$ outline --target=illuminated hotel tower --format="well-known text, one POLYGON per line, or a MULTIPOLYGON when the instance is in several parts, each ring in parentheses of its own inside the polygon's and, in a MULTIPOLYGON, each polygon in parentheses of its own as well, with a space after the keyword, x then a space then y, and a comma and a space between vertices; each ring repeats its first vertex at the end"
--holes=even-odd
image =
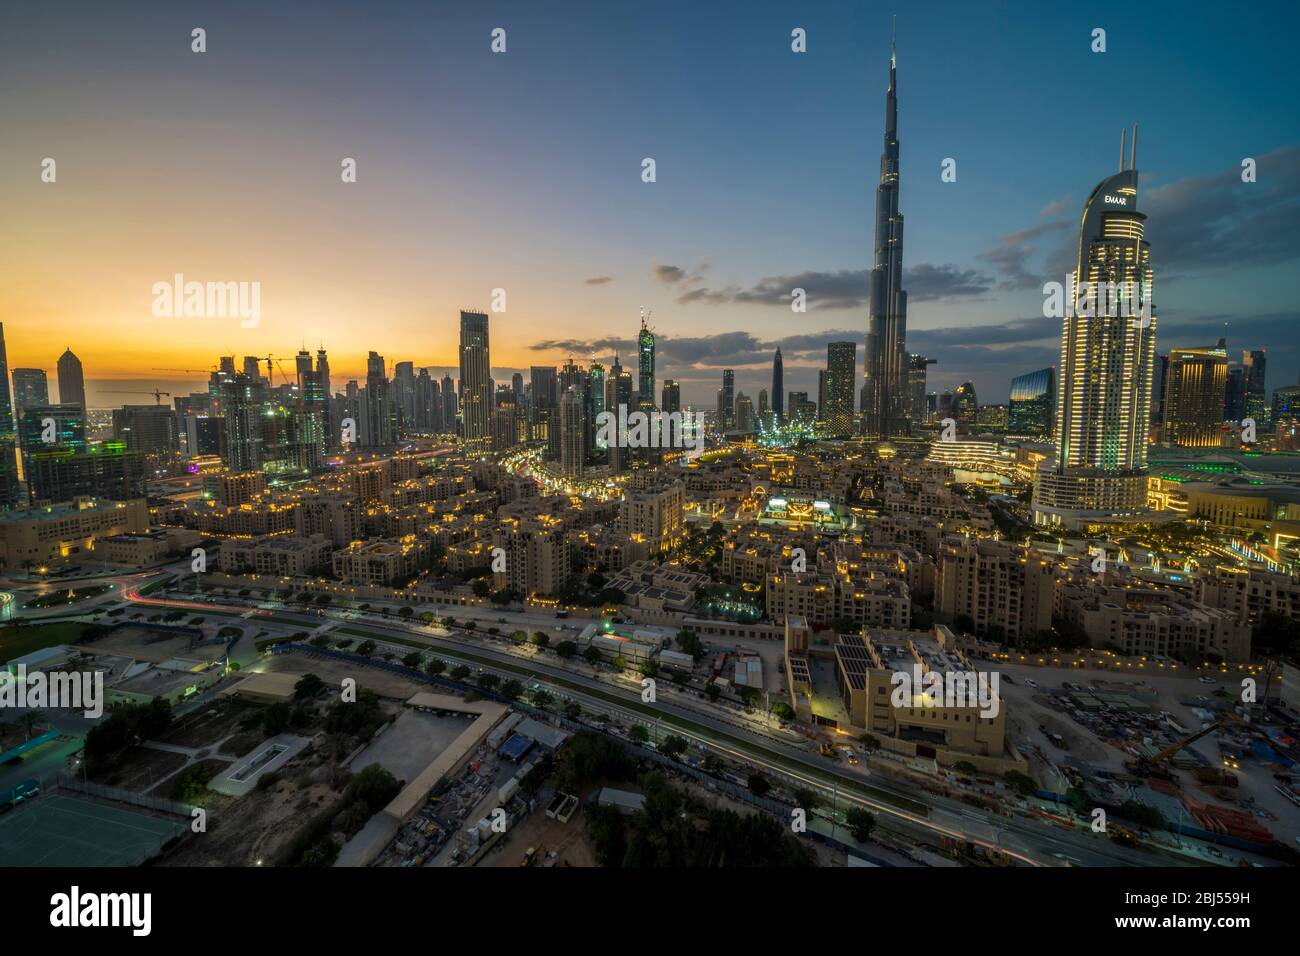
POLYGON ((1057 391, 1056 458, 1040 466, 1034 489, 1034 517, 1039 524, 1086 525, 1089 516, 1137 514, 1145 508, 1147 445, 1156 333, 1149 243, 1143 238, 1145 215, 1137 211, 1136 125, 1132 149, 1126 169, 1122 135, 1119 171, 1095 186, 1082 211, 1076 270, 1066 293, 1057 391))
POLYGON ((897 137, 896 52, 892 43, 885 117, 884 147, 880 163, 880 182, 876 192, 875 265, 870 276, 869 317, 864 356, 863 427, 866 434, 883 438, 908 433, 907 396, 908 363, 905 347, 907 297, 902 285, 903 218, 899 212, 899 145, 897 137))

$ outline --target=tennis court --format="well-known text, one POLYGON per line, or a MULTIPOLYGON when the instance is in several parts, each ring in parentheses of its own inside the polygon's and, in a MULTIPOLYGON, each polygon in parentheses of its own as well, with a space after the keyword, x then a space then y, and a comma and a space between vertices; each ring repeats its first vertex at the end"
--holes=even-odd
POLYGON ((186 828, 184 821, 153 816, 118 807, 88 801, 64 794, 53 794, 22 805, 0 817, 0 866, 134 866, 149 858, 168 840, 186 828))

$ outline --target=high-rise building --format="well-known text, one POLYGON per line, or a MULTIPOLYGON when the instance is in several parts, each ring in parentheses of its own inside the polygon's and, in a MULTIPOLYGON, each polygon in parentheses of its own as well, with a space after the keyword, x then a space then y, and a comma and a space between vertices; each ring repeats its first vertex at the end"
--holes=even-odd
POLYGON ((869 313, 864 360, 863 426, 865 433, 883 438, 908 433, 907 402, 906 326, 907 296, 902 287, 903 217, 899 211, 899 142, 897 136, 896 51, 891 43, 889 82, 886 100, 884 146, 880 162, 880 181, 876 191, 876 214, 874 248, 874 267, 870 276, 869 313))
POLYGON ((583 473, 585 461, 583 406, 582 398, 576 387, 570 386, 561 397, 559 413, 560 461, 562 473, 571 477, 579 477, 583 473))
POLYGON ((20 414, 22 409, 29 406, 49 404, 48 382, 44 369, 16 368, 12 371, 14 416, 20 414))
POLYGON ((114 438, 123 442, 128 451, 151 455, 164 456, 176 452, 179 447, 179 436, 176 416, 172 409, 159 405, 127 405, 113 410, 112 417, 114 438))
POLYGON ((777 425, 785 422, 784 407, 784 399, 783 362, 781 350, 778 346, 773 361, 772 384, 772 409, 777 425))
POLYGON ((828 342, 827 349, 827 364, 821 410, 821 416, 829 435, 839 437, 851 435, 853 430, 856 357, 856 343, 850 341, 828 342))
POLYGON ((270 402, 264 380, 251 378, 243 373, 237 373, 221 382, 220 403, 221 413, 224 420, 225 445, 222 452, 223 462, 230 471, 245 472, 261 469, 264 461, 262 418, 270 402))
POLYGON ((1054 379, 1054 369, 1049 367, 1014 378, 1011 383, 1008 419, 1008 429, 1012 435, 1047 436, 1052 434, 1056 393, 1054 379))
MULTIPOLYGON (((12 508, 19 504, 18 464, 15 411, 14 402, 10 392, 10 380, 3 323, 0 323, 0 508, 12 508)), ((14 371, 14 384, 20 399, 19 409, 23 408, 21 401, 28 397, 20 387, 20 370, 14 371)), ((40 382, 44 384, 44 373, 40 372, 40 382)))
POLYGON ((59 358, 57 364, 57 374, 59 386, 59 404, 78 404, 85 411, 86 401, 83 369, 82 364, 75 354, 68 348, 59 358))
POLYGON ((462 433, 465 440, 473 447, 484 448, 489 437, 489 410, 491 406, 489 337, 488 316, 483 313, 469 312, 462 310, 460 314, 460 374, 462 433))
POLYGON ((441 387, 441 394, 443 405, 441 424, 442 434, 456 434, 457 430, 458 402, 458 392, 454 381, 450 375, 445 375, 442 380, 441 387))
POLYGON ((722 387, 720 394, 718 413, 720 431, 728 431, 735 427, 734 408, 734 370, 725 369, 722 376, 722 387))
POLYGON ((913 353, 908 355, 908 419, 914 424, 923 423, 928 419, 927 396, 927 366, 935 364, 937 360, 913 353))
POLYGON ((1269 408, 1266 387, 1266 354, 1264 350, 1243 351, 1242 365, 1245 372, 1245 416, 1254 420, 1258 428, 1268 427, 1269 423, 1269 408))
POLYGON ((1132 154, 1126 169, 1122 138, 1120 171, 1099 182, 1086 201, 1081 219, 1076 266, 1065 301, 1061 354, 1058 368, 1055 459, 1040 466, 1035 482, 1033 512, 1037 523, 1078 525, 1090 515, 1135 514, 1145 510, 1147 447, 1156 333, 1149 243, 1144 238, 1145 215, 1137 210, 1136 127, 1132 154))
POLYGON ((1230 364, 1227 373, 1226 386, 1223 404, 1223 421, 1238 422, 1247 417, 1246 408, 1247 369, 1241 365, 1230 364))
POLYGON ((1225 342, 1221 338, 1217 346, 1171 349, 1165 387, 1163 436, 1165 444, 1195 448, 1218 447, 1221 443, 1223 420, 1223 398, 1227 385, 1228 360, 1225 342))
POLYGON ((400 419, 400 411, 394 400, 392 386, 388 379, 384 357, 373 350, 368 353, 366 384, 359 396, 358 438, 360 444, 367 447, 384 448, 396 445, 398 438, 398 423, 400 419))
POLYGON ((978 402, 975 387, 972 382, 967 381, 959 385, 954 395, 953 404, 954 417, 958 423, 969 428, 975 424, 978 410, 978 402))
POLYGON ((754 407, 752 401, 743 391, 737 394, 735 401, 735 429, 740 432, 750 432, 755 430, 756 426, 754 415, 754 407))
POLYGON ((665 379, 662 390, 661 409, 664 413, 681 412, 680 384, 672 379, 665 379))
POLYGON ((395 364, 393 382, 394 402, 400 414, 402 427, 406 429, 413 429, 416 415, 416 379, 413 362, 403 361, 395 364))
POLYGON ((769 394, 767 389, 760 389, 758 396, 757 415, 760 423, 768 424, 769 417, 771 412, 769 394))
POLYGON ((642 314, 641 326, 638 336, 638 391, 642 398, 653 403, 655 375, 655 335, 647 328, 646 317, 642 314))
MULTIPOLYGON (((243 372, 249 379, 256 380, 262 378, 260 360, 257 356, 243 356, 243 372)), ((269 385, 270 373, 269 362, 267 378, 269 385)))

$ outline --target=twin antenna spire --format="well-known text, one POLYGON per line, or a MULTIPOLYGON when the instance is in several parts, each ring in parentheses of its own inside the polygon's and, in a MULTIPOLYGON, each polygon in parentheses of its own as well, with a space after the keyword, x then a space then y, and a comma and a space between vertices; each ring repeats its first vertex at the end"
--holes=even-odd
MULTIPOLYGON (((1136 170, 1136 155, 1137 135, 1138 125, 1135 123, 1133 127, 1133 134, 1131 150, 1129 161, 1128 169, 1132 170, 1136 170)), ((1125 153, 1127 129, 1123 129, 1121 135, 1121 142, 1119 172, 1125 171, 1125 153)))

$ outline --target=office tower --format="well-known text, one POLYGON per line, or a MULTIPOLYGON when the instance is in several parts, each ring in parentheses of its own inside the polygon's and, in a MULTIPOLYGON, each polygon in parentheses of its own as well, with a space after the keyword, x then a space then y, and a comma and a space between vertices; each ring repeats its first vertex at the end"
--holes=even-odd
POLYGON ((856 343, 851 341, 828 342, 824 395, 821 416, 829 435, 837 437, 849 436, 853 432, 856 355, 856 343))
MULTIPOLYGON (((263 377, 261 371, 260 359, 255 356, 243 356, 243 373, 249 378, 255 380, 263 377)), ((271 368, 269 360, 267 366, 267 373, 266 377, 269 385, 271 368)))
POLYGON ((1269 409, 1266 388, 1266 354, 1264 350, 1243 351, 1242 364, 1245 374, 1245 416, 1255 420, 1257 428, 1267 427, 1269 423, 1269 409))
POLYGON ((593 360, 588 370, 584 394, 584 409, 587 426, 586 450, 589 456, 598 452, 603 452, 603 448, 597 448, 597 418, 606 408, 606 375, 604 367, 600 362, 593 360))
POLYGON ((784 407, 784 400, 783 363, 781 350, 778 346, 773 361, 772 384, 772 409, 776 423, 781 424, 785 422, 784 407))
POLYGON ((546 458, 554 461, 558 456, 558 426, 557 419, 559 394, 557 369, 552 366, 531 366, 530 371, 531 401, 530 416, 531 440, 547 442, 546 458))
POLYGON ((323 431, 327 450, 338 448, 339 443, 339 427, 334 415, 333 404, 333 394, 327 353, 323 345, 317 350, 315 380, 323 431))
POLYGON ((908 418, 913 424, 924 423, 928 419, 927 396, 927 367, 937 361, 918 354, 908 354, 908 418))
POLYGON ((958 423, 968 427, 973 426, 977 420, 978 404, 975 387, 972 382, 967 381, 958 386, 953 401, 954 417, 958 423))
POLYGON ((86 401, 82 363, 68 348, 59 358, 57 364, 57 374, 59 386, 59 404, 78 404, 85 411, 86 401))
POLYGON ((719 422, 720 430, 725 431, 732 429, 735 423, 734 412, 734 371, 730 369, 723 370, 721 396, 719 410, 719 422))
POLYGON ((1054 369, 1049 367, 1014 378, 1011 383, 1008 416, 1008 429, 1013 435, 1047 436, 1052 434, 1056 393, 1054 378, 1054 369))
POLYGON ((863 427, 866 434, 885 438, 908 433, 905 349, 907 298, 902 286, 903 218, 899 210, 899 143, 897 137, 896 52, 891 43, 889 82, 886 100, 884 146, 880 162, 880 181, 876 191, 875 258, 870 280, 868 329, 864 357, 864 387, 863 427))
POLYGON ((1164 443, 1171 445, 1196 448, 1217 447, 1221 444, 1223 418, 1223 397, 1226 389, 1228 366, 1226 343, 1221 338, 1217 346, 1170 349, 1164 401, 1164 443))
MULTIPOLYGON (((824 411, 826 407, 826 390, 827 370, 823 368, 818 370, 817 402, 819 411, 824 411)), ((822 424, 822 419, 819 418, 819 424, 822 424)))
POLYGON ((496 389, 492 425, 492 451, 504 451, 514 447, 518 442, 518 432, 516 420, 519 411, 513 387, 503 386, 496 389))
POLYGON ((144 472, 144 455, 127 451, 123 442, 109 441, 91 446, 81 453, 71 454, 57 450, 42 450, 33 452, 25 459, 25 470, 31 503, 43 501, 54 503, 67 502, 81 496, 125 500, 145 497, 144 472))
POLYGON ((264 459, 262 418, 269 404, 266 384, 259 378, 253 378, 244 373, 237 373, 230 379, 222 382, 220 400, 221 413, 224 421, 225 444, 221 457, 229 470, 239 472, 257 470, 262 467, 264 459))
POLYGON ((183 426, 186 439, 186 452, 189 457, 221 455, 224 420, 216 416, 187 414, 183 418, 183 426))
MULTIPOLYGON (((14 401, 10 391, 10 379, 7 358, 7 350, 2 322, 0 322, 0 508, 11 508, 19 504, 18 461, 16 425, 14 401)), ((19 373, 39 371, 14 369, 14 385, 19 401, 19 410, 25 405, 46 404, 49 398, 39 403, 33 401, 39 394, 33 376, 23 377, 19 373)), ((44 391, 44 372, 39 372, 39 390, 44 391)))
POLYGON ((1149 244, 1143 237, 1146 215, 1137 211, 1136 127, 1132 154, 1126 169, 1122 137, 1120 171, 1099 182, 1085 203, 1080 228, 1076 266, 1066 298, 1057 386, 1055 459, 1041 466, 1036 477, 1033 508, 1036 523, 1079 525, 1090 515, 1134 514, 1145 509, 1148 426, 1155 359, 1156 318, 1152 301, 1153 274, 1149 244))
POLYGON ((489 436, 488 413, 491 403, 490 380, 490 361, 488 316, 483 313, 469 312, 462 310, 460 314, 460 376, 462 432, 464 439, 474 448, 482 448, 489 436))
MULTIPOLYGON (((620 406, 627 406, 629 411, 633 411, 632 404, 633 379, 630 371, 621 366, 617 353, 606 383, 606 409, 617 416, 620 406)), ((616 444, 608 448, 609 465, 616 472, 626 471, 630 464, 629 449, 616 444)))
POLYGON ((48 383, 45 371, 41 369, 15 368, 12 373, 13 385, 13 403, 15 417, 24 407, 49 404, 48 383))
POLYGON ((368 353, 366 384, 358 396, 358 443, 363 446, 378 448, 391 447, 397 443, 400 412, 394 399, 392 386, 387 377, 384 357, 373 350, 368 353))
POLYGON ((35 406, 25 409, 17 424, 18 445, 23 454, 54 448, 77 453, 84 451, 87 445, 84 409, 78 403, 35 406))
POLYGON ((414 427, 416 406, 415 381, 416 381, 413 362, 406 361, 397 363, 394 367, 394 376, 392 384, 394 396, 394 403, 399 413, 403 428, 410 429, 414 427))
POLYGON ((1300 421, 1300 386, 1281 386, 1273 392, 1271 411, 1271 421, 1275 427, 1282 424, 1293 424, 1300 421))
POLYGON ((750 432, 756 430, 756 424, 754 416, 754 407, 752 401, 743 391, 737 394, 735 401, 735 409, 736 429, 741 432, 750 432))
POLYGON ((127 451, 158 456, 164 456, 176 452, 180 446, 176 415, 172 409, 159 405, 127 405, 112 411, 113 434, 116 440, 123 442, 127 451))
POLYGON ((661 409, 664 413, 681 412, 680 386, 677 381, 665 378, 662 390, 661 409))
POLYGON ((641 320, 641 327, 638 336, 638 393, 653 404, 655 373, 655 335, 647 328, 646 319, 643 313, 641 320))
POLYGON ((442 380, 441 391, 443 406, 442 423, 442 433, 453 435, 457 433, 458 401, 459 392, 454 381, 450 375, 445 375, 442 380))
POLYGON ((583 473, 585 457, 583 409, 582 397, 575 387, 570 386, 565 390, 561 399, 559 412, 560 430, 560 463, 563 474, 572 477, 579 477, 583 473))
POLYGON ((1225 393, 1223 403, 1223 421, 1238 422, 1247 417, 1246 408, 1247 397, 1246 392, 1247 369, 1243 366, 1230 364, 1227 374, 1225 393))
POLYGON ((524 381, 521 373, 517 372, 512 374, 511 387, 515 394, 517 404, 522 404, 525 397, 524 381))
POLYGON ((952 392, 946 390, 935 397, 935 414, 938 419, 953 418, 955 421, 955 398, 952 392))
POLYGON ((807 391, 792 391, 788 393, 787 409, 789 422, 806 427, 812 425, 816 418, 818 406, 815 401, 809 401, 807 391))

